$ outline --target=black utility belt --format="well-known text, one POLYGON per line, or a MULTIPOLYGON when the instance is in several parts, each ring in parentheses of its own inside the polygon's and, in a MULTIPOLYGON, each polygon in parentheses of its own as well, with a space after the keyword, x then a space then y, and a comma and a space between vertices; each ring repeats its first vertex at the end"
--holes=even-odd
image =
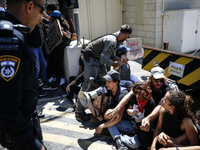
POLYGON ((91 51, 87 51, 83 49, 82 48, 81 52, 83 55, 83 56, 88 63, 89 61, 89 57, 94 57, 92 58, 99 59, 97 58, 93 55, 91 51))

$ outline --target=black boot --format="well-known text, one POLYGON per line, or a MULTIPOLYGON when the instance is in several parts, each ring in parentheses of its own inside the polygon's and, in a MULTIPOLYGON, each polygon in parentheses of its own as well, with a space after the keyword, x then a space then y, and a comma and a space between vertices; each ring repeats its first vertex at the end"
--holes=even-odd
POLYGON ((117 150, 129 150, 129 148, 121 141, 121 137, 119 136, 117 136, 114 141, 115 141, 115 145, 117 150))
POLYGON ((90 117, 84 112, 86 111, 81 111, 83 112, 75 112, 75 117, 77 117, 84 121, 89 121, 90 119, 90 117))

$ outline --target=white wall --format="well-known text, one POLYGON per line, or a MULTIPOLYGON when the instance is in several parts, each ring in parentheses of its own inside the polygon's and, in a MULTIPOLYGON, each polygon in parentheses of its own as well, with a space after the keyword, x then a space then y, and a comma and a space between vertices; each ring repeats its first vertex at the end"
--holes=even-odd
POLYGON ((162 48, 163 43, 162 39, 163 35, 163 15, 162 17, 163 9, 163 1, 164 1, 164 10, 168 10, 187 9, 200 8, 200 0, 128 0, 123 0, 123 13, 122 11, 123 17, 122 15, 123 20, 123 24, 129 24, 133 28, 133 32, 131 36, 132 37, 142 37, 142 41, 143 45, 158 48, 162 48))
POLYGON ((98 37, 105 34, 115 32, 119 30, 121 25, 122 25, 122 7, 121 0, 79 0, 79 16, 80 34, 81 38, 83 37, 90 40, 98 37))

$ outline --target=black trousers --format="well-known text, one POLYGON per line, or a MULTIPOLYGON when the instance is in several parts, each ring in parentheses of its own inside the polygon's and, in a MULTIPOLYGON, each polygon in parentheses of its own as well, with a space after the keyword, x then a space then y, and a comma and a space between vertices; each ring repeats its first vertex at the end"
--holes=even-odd
POLYGON ((154 131, 151 127, 150 130, 147 132, 140 129, 141 123, 139 122, 140 123, 136 123, 134 127, 135 132, 138 137, 139 140, 142 146, 143 147, 145 148, 151 146, 153 139, 153 137, 154 131))
MULTIPOLYGON (((6 134, 2 129, 1 127, 0 129, 0 142, 2 146, 10 150, 25 150, 25 149, 27 150, 27 146, 26 143, 21 144, 20 142, 22 141, 15 141, 10 139, 8 135, 6 135, 6 134)), ((39 119, 36 110, 35 112, 29 115, 25 116, 25 121, 26 119, 30 126, 32 127, 34 136, 39 140, 39 142, 43 144, 43 139, 42 132, 40 124, 40 120, 39 119)))
POLYGON ((48 63, 47 68, 47 73, 49 77, 53 74, 57 74, 58 78, 63 78, 64 76, 64 62, 63 64, 64 60, 64 48, 65 48, 63 43, 62 43, 56 47, 48 56, 47 59, 48 63))

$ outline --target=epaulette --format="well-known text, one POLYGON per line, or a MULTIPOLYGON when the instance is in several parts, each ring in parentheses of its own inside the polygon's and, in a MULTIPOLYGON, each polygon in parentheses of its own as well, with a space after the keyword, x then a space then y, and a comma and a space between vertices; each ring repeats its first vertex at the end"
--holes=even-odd
POLYGON ((30 33, 30 27, 20 24, 16 24, 12 26, 15 27, 13 28, 23 33, 23 34, 27 34, 30 33))

